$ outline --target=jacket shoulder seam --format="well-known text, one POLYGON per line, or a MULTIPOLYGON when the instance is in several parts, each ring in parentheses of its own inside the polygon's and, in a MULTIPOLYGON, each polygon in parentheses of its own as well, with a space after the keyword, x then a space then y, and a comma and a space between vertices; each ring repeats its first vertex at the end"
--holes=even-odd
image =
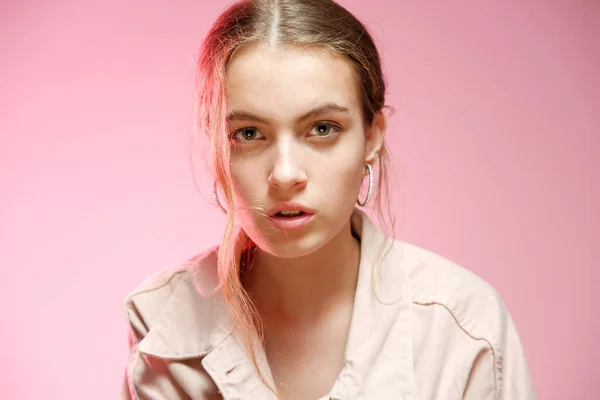
POLYGON ((476 341, 484 341, 492 353, 494 364, 493 368, 494 374, 494 385, 496 396, 499 392, 499 375, 498 377, 499 372, 498 369, 500 361, 496 350, 490 340, 484 337, 477 336, 473 334, 465 328, 463 324, 459 321, 456 315, 449 306, 443 303, 435 301, 423 301, 413 300, 413 303, 420 306, 438 306, 443 308, 450 314, 457 325, 461 331, 465 333, 467 336, 476 341))
MULTIPOLYGON (((127 297, 128 300, 140 294, 151 292, 162 288, 166 286, 177 277, 182 274, 186 273, 186 269, 179 269, 175 271, 163 281, 155 285, 152 285, 148 287, 141 287, 137 289, 130 293, 127 297)), ((150 281, 153 279, 151 277, 150 281)))
POLYGON ((146 293, 150 293, 165 287, 177 278, 181 279, 181 276, 187 271, 184 269, 178 269, 163 280, 157 283, 152 281, 159 275, 161 271, 147 279, 146 281, 139 285, 137 289, 132 292, 126 297, 125 302, 124 311, 126 319, 129 321, 130 325, 132 324, 132 318, 130 314, 132 312, 134 312, 134 308, 133 301, 137 296, 146 293), (149 287, 145 287, 148 283, 149 287))
POLYGON ((190 270, 198 267, 198 264, 209 254, 215 251, 217 247, 211 247, 179 264, 171 264, 158 270, 145 279, 140 283, 126 296, 125 303, 127 303, 134 297, 140 294, 147 293, 161 288, 169 284, 172 280, 190 270))

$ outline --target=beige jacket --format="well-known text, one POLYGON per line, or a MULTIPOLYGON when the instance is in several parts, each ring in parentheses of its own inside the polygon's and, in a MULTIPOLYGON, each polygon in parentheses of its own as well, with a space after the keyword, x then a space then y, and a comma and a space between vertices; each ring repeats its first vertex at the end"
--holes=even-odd
MULTIPOLYGON (((361 256, 354 308, 346 352, 346 362, 329 394, 322 399, 355 400, 415 399, 526 400, 535 398, 520 339, 506 307, 492 287, 469 271, 436 254, 407 243, 395 241, 380 263, 375 262, 385 237, 364 213, 357 209, 352 216, 352 227, 361 238, 361 256)), ((144 282, 126 298, 126 312, 130 327, 130 354, 121 399, 276 399, 261 382, 230 329, 216 272, 216 248, 188 260, 182 265, 167 268, 144 282)))

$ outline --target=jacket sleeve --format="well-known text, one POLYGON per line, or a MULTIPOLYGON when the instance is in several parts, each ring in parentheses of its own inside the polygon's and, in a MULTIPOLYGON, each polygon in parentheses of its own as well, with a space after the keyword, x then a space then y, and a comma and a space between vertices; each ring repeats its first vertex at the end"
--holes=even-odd
POLYGON ((128 361, 122 379, 122 384, 120 396, 120 400, 134 400, 136 399, 131 387, 130 382, 130 371, 131 361, 134 356, 136 350, 137 344, 137 339, 134 334, 132 330, 129 330, 128 337, 128 361))
POLYGON ((479 352, 473 363, 463 396, 463 400, 510 400, 514 399, 531 400, 536 399, 520 338, 513 322, 507 310, 503 307, 502 318, 499 328, 494 336, 498 339, 489 341, 490 346, 479 352))

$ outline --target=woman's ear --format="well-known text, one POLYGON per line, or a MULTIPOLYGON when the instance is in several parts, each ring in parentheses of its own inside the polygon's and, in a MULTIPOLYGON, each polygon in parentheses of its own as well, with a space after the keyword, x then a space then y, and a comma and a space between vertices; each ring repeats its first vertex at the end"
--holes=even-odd
POLYGON ((370 127, 367 127, 367 133, 365 151, 365 163, 372 164, 378 157, 380 151, 383 144, 387 126, 387 120, 385 115, 382 110, 374 113, 374 117, 370 127))

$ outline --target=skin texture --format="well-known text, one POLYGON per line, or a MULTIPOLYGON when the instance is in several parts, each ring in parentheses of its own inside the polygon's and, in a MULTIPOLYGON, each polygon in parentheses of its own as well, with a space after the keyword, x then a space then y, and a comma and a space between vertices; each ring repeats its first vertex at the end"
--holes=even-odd
POLYGON ((385 133, 386 123, 384 114, 379 111, 370 127, 364 123, 360 93, 351 64, 344 59, 316 49, 258 44, 238 49, 229 64, 226 76, 233 150, 231 161, 232 176, 236 187, 235 197, 238 222, 258 247, 255 266, 244 277, 243 284, 255 302, 265 326, 265 349, 271 372, 283 398, 305 398, 324 395, 329 391, 343 364, 345 345, 350 324, 361 247, 351 233, 350 217, 355 206, 361 183, 366 174, 365 163, 374 164, 385 133), (268 209, 281 201, 294 201, 315 210, 314 218, 308 226, 300 230, 286 232, 274 227, 266 215, 268 209), (299 117, 316 108, 328 104, 335 104, 347 111, 329 111, 298 121, 299 117), (250 118, 249 113, 261 119, 250 118))

